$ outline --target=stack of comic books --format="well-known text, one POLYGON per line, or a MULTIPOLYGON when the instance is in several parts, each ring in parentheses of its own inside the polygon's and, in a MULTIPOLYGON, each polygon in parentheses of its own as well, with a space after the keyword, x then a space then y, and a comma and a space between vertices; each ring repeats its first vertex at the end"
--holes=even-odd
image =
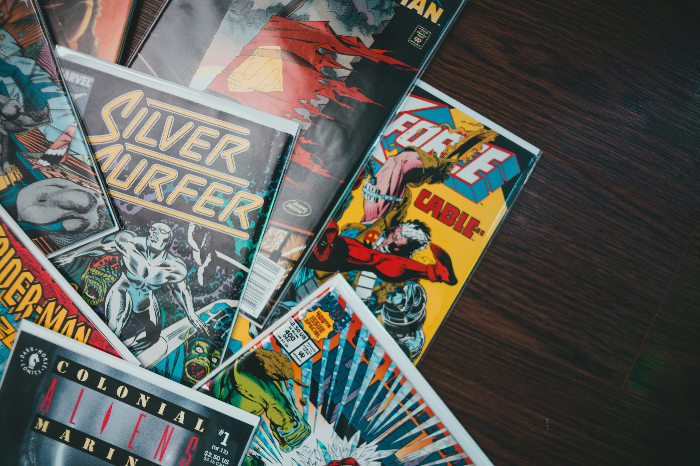
POLYGON ((302 131, 261 248, 238 310, 261 329, 270 322, 270 305, 291 282, 292 273, 302 258, 310 253, 310 246, 345 192, 351 185, 379 134, 427 65, 467 0, 403 0, 399 2, 330 0, 291 0, 286 3, 246 0, 170 0, 131 61, 132 68, 285 118, 300 122, 302 131))
POLYGON ((0 268, 0 388, 0 465, 144 465, 291 466, 488 465, 492 464, 416 369, 540 157, 538 149, 417 79, 467 0, 402 0, 396 3, 329 0, 293 0, 286 4, 245 0, 169 0, 127 68, 116 65, 134 1, 84 0, 14 0, 0 3, 0 268), (68 48, 52 46, 47 31, 68 48))

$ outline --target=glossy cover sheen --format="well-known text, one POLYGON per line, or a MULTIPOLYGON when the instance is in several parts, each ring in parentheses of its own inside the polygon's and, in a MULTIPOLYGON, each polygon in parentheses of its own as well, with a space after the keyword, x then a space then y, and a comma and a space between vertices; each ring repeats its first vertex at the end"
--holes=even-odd
POLYGON ((202 384, 200 390, 230 404, 264 416, 244 464, 250 466, 274 465, 339 466, 451 465, 491 465, 489 460, 346 282, 337 275, 252 343, 228 360, 202 384))
POLYGON ((38 0, 45 18, 57 44, 84 53, 109 61, 117 63, 122 50, 132 12, 135 4, 135 0, 38 0))
POLYGON ((85 140, 80 123, 66 91, 55 61, 51 45, 42 27, 42 21, 33 1, 15 1, 1 3, 2 24, 0 31, 0 103, 4 115, 0 119, 2 146, 0 150, 0 203, 18 223, 44 254, 50 255, 65 251, 85 242, 115 230, 117 225, 104 191, 102 181, 95 171, 94 158, 85 140))
POLYGON ((58 272, 10 217, 5 210, 0 207, 0 376, 4 369, 17 335, 17 330, 22 320, 31 321, 112 355, 123 358, 135 364, 139 363, 126 348, 58 272))
POLYGON ((267 221, 298 130, 296 124, 139 73, 60 47, 61 63, 76 104, 85 119, 88 135, 125 229, 118 234, 90 244, 57 259, 60 268, 87 301, 125 343, 145 367, 181 383, 192 385, 218 364, 241 291, 267 221))
MULTIPOLYGON (((426 84, 420 81, 383 134, 370 162, 355 181, 341 208, 324 231, 316 247, 295 278, 293 286, 277 313, 303 298, 335 273, 341 272, 373 312, 417 365, 460 294, 538 160, 541 151, 426 84)), ((235 324, 230 347, 234 349, 247 343, 257 328, 240 317, 235 324)))
POLYGON ((0 450, 0 464, 7 466, 96 466, 100 465, 129 466, 201 466, 215 464, 238 466, 259 423, 258 418, 111 357, 23 320, 18 338, 0 387, 0 434, 3 440, 0 450))
POLYGON ((382 128, 413 84, 464 4, 462 0, 404 0, 399 3, 380 1, 293 0, 288 3, 245 0, 171 0, 131 64, 133 68, 299 122, 303 130, 261 249, 262 256, 271 259, 257 266, 239 310, 260 327, 268 320, 267 298, 295 266, 316 232, 320 230, 359 168, 382 128))

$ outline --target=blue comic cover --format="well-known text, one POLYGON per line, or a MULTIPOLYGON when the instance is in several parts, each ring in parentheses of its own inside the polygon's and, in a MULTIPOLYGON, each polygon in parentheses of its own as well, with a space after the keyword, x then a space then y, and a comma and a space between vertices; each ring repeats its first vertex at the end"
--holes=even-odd
POLYGON ((56 259, 56 263, 85 299, 139 360, 145 368, 192 387, 219 363, 241 292, 265 226, 298 131, 297 124, 144 75, 65 48, 58 48, 63 71, 77 107, 85 119, 88 139, 93 148, 124 229, 117 234, 89 244, 56 259))
POLYGON ((33 1, 23 0, 0 1, 0 203, 44 254, 51 256, 117 230, 118 225, 79 122, 62 80, 40 15, 33 1))
POLYGON ((410 360, 340 275, 336 275, 269 330, 224 363, 195 388, 225 402, 263 417, 244 464, 248 466, 306 466, 491 465, 490 461, 415 368, 410 360))

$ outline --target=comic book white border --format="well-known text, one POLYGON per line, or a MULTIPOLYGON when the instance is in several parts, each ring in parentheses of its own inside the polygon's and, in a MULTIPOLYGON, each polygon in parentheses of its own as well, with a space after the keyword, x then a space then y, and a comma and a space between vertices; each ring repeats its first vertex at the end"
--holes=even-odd
POLYGON ((4 209, 0 205, 0 217, 5 224, 10 228, 12 234, 16 236, 22 244, 29 252, 49 274, 68 297, 78 308, 83 315, 105 338, 109 343, 120 355, 125 360, 132 364, 140 366, 138 359, 130 353, 127 348, 87 303, 83 299, 58 271, 4 209))
POLYGON ((425 401, 430 408, 477 466, 493 466, 493 464, 460 423, 420 373, 387 331, 361 300, 343 277, 338 274, 326 282, 264 332, 225 361, 215 370, 193 387, 196 390, 200 389, 210 380, 241 356, 310 304, 324 295, 331 289, 335 289, 366 327, 379 344, 389 355, 395 364, 425 401))

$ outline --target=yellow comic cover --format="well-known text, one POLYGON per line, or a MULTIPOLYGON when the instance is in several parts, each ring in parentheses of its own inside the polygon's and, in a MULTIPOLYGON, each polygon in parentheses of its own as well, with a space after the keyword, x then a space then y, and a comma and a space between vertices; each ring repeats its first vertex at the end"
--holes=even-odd
MULTIPOLYGON (((387 126, 366 165, 322 232, 306 262, 294 279, 293 289, 277 307, 275 314, 280 315, 337 273, 341 273, 415 364, 419 361, 478 264, 488 245, 539 158, 539 150, 426 84, 419 82, 395 117, 387 126)), ((259 330, 240 317, 231 336, 229 348, 235 350, 249 341, 259 330)))

